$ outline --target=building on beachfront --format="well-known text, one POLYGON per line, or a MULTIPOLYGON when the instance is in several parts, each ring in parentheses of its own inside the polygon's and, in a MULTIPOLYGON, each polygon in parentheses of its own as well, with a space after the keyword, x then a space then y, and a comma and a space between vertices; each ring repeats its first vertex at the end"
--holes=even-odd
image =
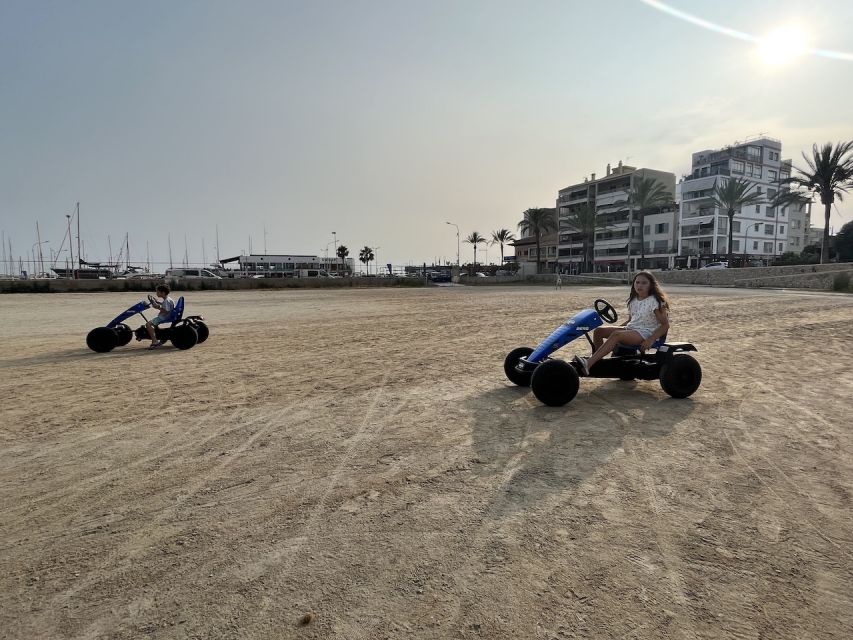
POLYGON ((221 264, 224 269, 227 264, 237 264, 237 271, 240 275, 252 277, 258 276, 269 277, 298 277, 309 272, 322 272, 322 275, 335 275, 354 272, 354 258, 348 257, 343 260, 337 257, 321 257, 314 255, 275 254, 249 254, 221 260, 221 264))
POLYGON ((584 233, 571 225, 572 213, 583 207, 591 207, 595 212, 597 224, 593 246, 593 271, 639 269, 641 257, 647 254, 643 262, 646 268, 671 266, 675 255, 675 234, 678 217, 675 202, 675 174, 668 172, 628 166, 620 161, 614 169, 607 165, 605 175, 599 178, 593 173, 582 181, 559 190, 556 203, 559 221, 558 254, 558 267, 562 272, 575 273, 584 270, 584 233), (658 208, 646 214, 644 224, 629 198, 630 191, 640 178, 651 178, 660 183, 673 195, 672 205, 658 208), (642 231, 648 225, 651 234, 644 238, 642 231))
POLYGON ((787 206, 788 228, 788 242, 786 251, 800 254, 804 248, 810 244, 811 214, 811 203, 800 203, 787 206))
MULTIPOLYGON (((515 260, 518 265, 518 272, 523 275, 532 275, 537 273, 537 249, 535 236, 525 236, 509 243, 515 250, 515 260)), ((539 273, 554 273, 557 266, 557 255, 558 233, 550 233, 541 235, 540 242, 540 248, 542 255, 540 262, 539 273)))
POLYGON ((789 240, 789 207, 773 207, 772 201, 779 191, 788 187, 779 185, 778 181, 791 176, 791 161, 781 159, 782 141, 762 135, 719 148, 693 152, 691 173, 685 176, 681 185, 682 193, 679 216, 678 266, 695 266, 725 258, 728 254, 728 213, 715 207, 710 197, 716 185, 729 178, 742 178, 752 183, 755 191, 764 196, 760 203, 746 206, 734 216, 732 227, 732 252, 748 265, 756 260, 768 261, 788 250, 789 240))

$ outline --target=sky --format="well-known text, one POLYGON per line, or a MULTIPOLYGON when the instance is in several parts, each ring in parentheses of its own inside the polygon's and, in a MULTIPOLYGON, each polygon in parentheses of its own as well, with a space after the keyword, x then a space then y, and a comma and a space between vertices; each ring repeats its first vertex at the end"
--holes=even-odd
MULTIPOLYGON (((38 220, 45 255, 59 250, 69 215, 78 203, 86 259, 105 261, 128 234, 132 260, 168 266, 170 241, 173 263, 210 261, 223 258, 246 252, 333 255, 335 240, 356 255, 362 246, 374 247, 380 263, 407 264, 456 260, 458 224, 463 263, 474 251, 463 239, 474 230, 487 237, 500 227, 514 231, 526 208, 554 206, 558 190, 617 163, 688 174, 692 152, 722 146, 762 133, 783 141, 783 157, 797 160, 814 143, 853 139, 853 61, 805 53, 778 65, 766 61, 756 44, 678 18, 641 1, 518 0, 93 1, 0 0, 0 233, 15 256, 32 253, 38 220)), ((781 26, 801 29, 812 48, 853 53, 853 3, 842 0, 720 0, 714 3, 668 0, 667 5, 738 32, 763 37, 781 26)), ((853 194, 832 213, 834 230, 853 219, 853 194)), ((480 247, 477 260, 499 261, 498 247, 480 247)))

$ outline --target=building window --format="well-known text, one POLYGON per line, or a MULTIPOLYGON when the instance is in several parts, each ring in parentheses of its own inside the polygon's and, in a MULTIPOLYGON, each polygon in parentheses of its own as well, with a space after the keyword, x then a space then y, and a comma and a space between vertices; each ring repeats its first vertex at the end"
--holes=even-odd
POLYGON ((738 240, 733 240, 732 245, 734 253, 740 250, 740 246, 739 245, 740 241, 738 240))
POLYGON ((649 235, 650 233, 650 225, 646 225, 643 227, 643 231, 644 235, 649 235))
POLYGON ((783 243, 779 242, 781 243, 778 243, 778 252, 781 253, 782 253, 784 249, 783 248, 783 243))
POLYGON ((744 171, 744 163, 739 161, 733 161, 732 164, 732 172, 737 173, 741 173, 741 175, 744 171))
POLYGON ((769 224, 765 224, 765 235, 773 235, 774 231, 774 225, 769 224))
POLYGON ((662 223, 655 225, 655 233, 667 233, 669 230, 669 223, 662 223))
POLYGON ((760 230, 760 223, 755 223, 754 227, 754 231, 756 231, 756 232, 760 230))
POLYGON ((766 216, 769 217, 774 217, 775 215, 775 211, 774 207, 767 206, 766 211, 766 216))
POLYGON ((732 231, 735 232, 740 232, 741 230, 741 222, 739 221, 733 221, 732 224, 732 231))
POLYGON ((774 180, 774 182, 777 178, 777 171, 775 170, 768 170, 768 176, 770 180, 774 180))
POLYGON ((799 247, 800 245, 800 239, 798 236, 793 238, 794 243, 793 241, 794 246, 799 247))
POLYGON ((754 241, 753 244, 753 250, 758 250, 758 241, 754 241))
POLYGON ((767 193, 767 200, 771 200, 775 198, 777 194, 777 190, 775 189, 768 188, 767 193))
POLYGON ((773 243, 771 242, 764 242, 764 253, 771 253, 773 250, 773 243))
POLYGON ((785 232, 785 226, 783 225, 779 225, 779 232, 780 234, 784 234, 785 232))

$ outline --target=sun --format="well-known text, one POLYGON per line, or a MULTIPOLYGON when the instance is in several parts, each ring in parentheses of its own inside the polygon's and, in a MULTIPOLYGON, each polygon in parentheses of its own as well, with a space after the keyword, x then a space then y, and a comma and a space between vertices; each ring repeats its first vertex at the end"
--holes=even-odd
POLYGON ((792 26, 783 26, 775 29, 759 40, 759 53, 763 61, 768 65, 777 66, 785 65, 809 50, 806 33, 802 29, 792 26))

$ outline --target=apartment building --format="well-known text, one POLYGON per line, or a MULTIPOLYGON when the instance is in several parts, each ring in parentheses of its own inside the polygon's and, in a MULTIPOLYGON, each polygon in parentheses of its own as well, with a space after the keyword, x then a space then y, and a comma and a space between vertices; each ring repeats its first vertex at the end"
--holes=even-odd
POLYGON ((641 221, 636 209, 629 200, 629 194, 638 179, 651 178, 660 183, 675 197, 675 177, 673 173, 623 165, 622 161, 614 168, 607 164, 605 176, 597 178, 595 172, 581 182, 559 190, 556 203, 559 223, 559 232, 557 252, 558 268, 565 272, 581 272, 586 262, 584 254, 584 233, 572 226, 571 219, 574 212, 583 207, 589 207, 595 211, 596 227, 594 236, 593 271, 637 270, 642 253, 649 253, 654 256, 653 263, 646 263, 645 267, 668 266, 674 253, 674 237, 666 236, 675 232, 677 213, 674 207, 666 208, 652 220, 648 215, 645 222, 651 231, 646 241, 649 251, 644 251, 641 221))
POLYGON ((789 205, 787 209, 788 223, 788 242, 786 251, 800 254, 804 248, 810 244, 811 214, 811 203, 789 205))
POLYGON ((728 213, 715 207, 710 198, 716 184, 729 178, 743 178, 753 183, 755 191, 764 197, 760 203, 747 206, 735 214, 732 225, 732 250, 746 262, 756 259, 768 260, 785 252, 789 242, 788 207, 773 207, 771 203, 780 188, 778 180, 790 177, 791 161, 781 159, 782 142, 776 139, 760 136, 714 150, 703 150, 692 154, 692 171, 681 183, 682 193, 678 244, 679 250, 679 265, 690 266, 725 258, 728 254, 728 213))
POLYGON ((551 233, 540 236, 540 246, 542 257, 537 261, 536 237, 532 236, 525 236, 510 243, 515 249, 515 259, 522 275, 533 275, 537 273, 537 262, 539 262, 540 273, 555 273, 557 266, 557 233, 551 233))

